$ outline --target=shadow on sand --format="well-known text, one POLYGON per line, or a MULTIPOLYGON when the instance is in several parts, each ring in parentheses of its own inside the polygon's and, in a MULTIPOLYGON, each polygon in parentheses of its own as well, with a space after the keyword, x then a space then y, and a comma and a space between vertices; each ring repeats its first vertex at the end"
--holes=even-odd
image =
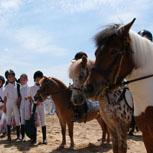
POLYGON ((143 139, 142 135, 134 135, 132 136, 128 136, 128 139, 131 139, 137 141, 143 141, 143 139))
POLYGON ((58 148, 50 152, 51 153, 62 153, 60 152, 65 153, 93 153, 93 152, 97 153, 101 153, 109 151, 111 148, 112 150, 111 144, 104 144, 99 146, 91 143, 89 145, 85 147, 81 147, 76 149, 74 148, 75 149, 71 148, 58 148))
POLYGON ((39 146, 37 145, 32 145, 30 142, 30 140, 25 142, 21 142, 20 140, 14 139, 11 141, 7 141, 7 137, 6 137, 2 140, 0 140, 0 145, 2 145, 3 143, 5 149, 6 148, 10 148, 14 146, 19 150, 17 151, 25 152, 29 151, 31 148, 39 146))

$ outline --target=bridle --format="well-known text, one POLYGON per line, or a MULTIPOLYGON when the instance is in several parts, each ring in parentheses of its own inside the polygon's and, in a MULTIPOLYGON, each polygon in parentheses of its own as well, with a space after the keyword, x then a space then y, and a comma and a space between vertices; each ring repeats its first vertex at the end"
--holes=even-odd
MULTIPOLYGON (((129 49, 131 45, 131 41, 130 38, 126 37, 123 38, 115 34, 116 35, 112 35, 107 42, 109 42, 110 39, 115 36, 119 38, 122 42, 122 45, 118 52, 117 56, 116 56, 114 61, 113 62, 109 67, 107 70, 103 70, 98 67, 95 65, 91 70, 98 72, 99 74, 103 76, 106 81, 107 82, 101 82, 101 85, 105 86, 107 86, 105 87, 109 89, 114 87, 115 86, 116 86, 117 81, 121 70, 121 66, 123 61, 123 57, 127 54, 127 49, 129 49), (115 72, 112 80, 108 80, 108 76, 113 70, 114 65, 117 65, 118 63, 118 67, 116 71, 117 72, 115 72)), ((131 52, 133 51, 131 50, 130 50, 131 52)))
MULTIPOLYGON (((89 70, 88 67, 83 67, 86 71, 86 75, 85 80, 86 80, 89 74, 89 70)), ((72 89, 77 90, 82 92, 84 90, 82 89, 77 87, 73 87, 72 89)))
MULTIPOLYGON (((65 91, 69 90, 69 88, 67 88, 65 89, 60 90, 53 92, 44 94, 43 91, 39 90, 38 89, 37 97, 40 101, 41 100, 45 97, 49 97, 48 96, 58 94, 65 91)), ((49 81, 50 80, 53 78, 49 77, 49 81)), ((49 99, 51 98, 47 98, 49 99)), ((40 87, 40 89, 41 89, 41 88, 40 87)))

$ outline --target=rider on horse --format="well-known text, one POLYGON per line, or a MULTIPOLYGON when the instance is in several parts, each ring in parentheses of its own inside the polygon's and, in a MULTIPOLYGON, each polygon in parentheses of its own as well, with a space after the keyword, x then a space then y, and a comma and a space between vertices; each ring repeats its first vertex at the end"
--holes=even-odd
POLYGON ((140 34, 141 36, 146 38, 150 40, 151 42, 152 40, 152 35, 150 31, 146 30, 142 30, 138 32, 139 36, 140 34))

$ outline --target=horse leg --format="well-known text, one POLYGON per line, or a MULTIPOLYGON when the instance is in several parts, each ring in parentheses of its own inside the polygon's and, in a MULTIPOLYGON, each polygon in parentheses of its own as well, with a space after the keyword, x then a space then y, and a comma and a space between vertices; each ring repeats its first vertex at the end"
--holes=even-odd
POLYGON ((64 146, 66 143, 66 123, 63 123, 61 120, 60 122, 62 135, 62 142, 60 146, 60 147, 64 147, 64 146))
POLYGON ((147 152, 148 153, 153 153, 153 137, 152 136, 147 134, 148 133, 143 133, 143 138, 144 142, 147 152))
POLYGON ((112 145, 113 153, 119 153, 118 150, 118 139, 116 131, 111 131, 113 130, 109 129, 110 134, 112 138, 112 145))
POLYGON ((73 134, 73 129, 74 123, 73 122, 69 122, 68 124, 68 128, 70 140, 71 142, 70 147, 72 147, 73 149, 74 145, 73 134))
MULTIPOLYGON (((137 124, 139 129, 141 130, 143 137, 144 144, 147 151, 147 153, 153 153, 153 124, 152 120, 153 116, 152 113, 152 109, 151 109, 148 114, 144 115, 146 114, 144 114, 138 117, 135 117, 136 124, 137 124)), ((146 111, 147 113, 147 110, 146 111)))
POLYGON ((126 153, 127 151, 127 131, 125 125, 124 127, 121 125, 120 125, 117 130, 118 142, 118 148, 119 146, 118 150, 119 149, 118 153, 126 153))
POLYGON ((106 140, 106 133, 107 135, 107 143, 111 142, 110 141, 110 136, 109 132, 107 128, 107 126, 103 119, 102 119, 100 115, 97 119, 97 121, 101 127, 102 131, 102 145, 106 140))

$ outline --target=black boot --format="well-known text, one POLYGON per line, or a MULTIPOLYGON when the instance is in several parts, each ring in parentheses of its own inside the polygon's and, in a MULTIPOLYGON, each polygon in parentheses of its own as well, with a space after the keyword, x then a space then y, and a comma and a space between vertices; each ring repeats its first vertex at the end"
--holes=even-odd
POLYGON ((7 125, 8 137, 8 141, 11 141, 11 126, 9 125, 7 125))
POLYGON ((46 126, 43 126, 42 128, 43 140, 43 144, 47 144, 46 133, 46 126))
POLYGON ((32 139, 31 140, 31 144, 35 144, 37 141, 37 129, 38 128, 34 127, 34 133, 32 134, 34 134, 32 139))
POLYGON ((23 125, 21 125, 21 131, 22 141, 25 142, 25 126, 23 125))
POLYGON ((16 126, 16 129, 17 139, 20 139, 20 126, 16 126))

